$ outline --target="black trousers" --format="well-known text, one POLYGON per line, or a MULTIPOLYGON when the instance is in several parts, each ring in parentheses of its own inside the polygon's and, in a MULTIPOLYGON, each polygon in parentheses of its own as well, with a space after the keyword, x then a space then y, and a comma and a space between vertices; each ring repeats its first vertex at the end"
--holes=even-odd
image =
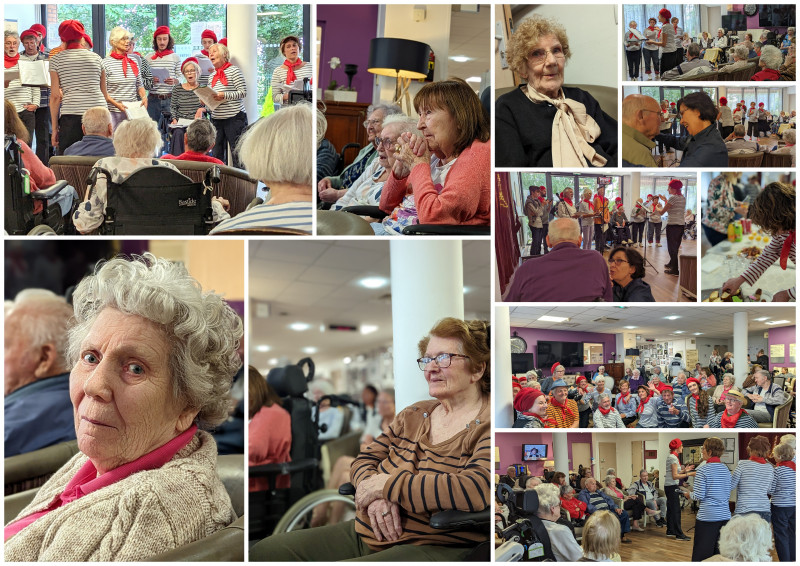
POLYGON ((676 484, 672 486, 664 486, 665 494, 667 502, 667 510, 666 514, 667 526, 666 530, 667 534, 673 534, 677 536, 684 536, 681 525, 680 489, 676 484))
POLYGON ((539 255, 542 253, 541 249, 544 238, 544 228, 531 227, 532 235, 532 246, 530 251, 530 255, 539 255))
POLYGON ((720 126, 720 133, 723 139, 723 140, 729 136, 733 131, 734 127, 732 126, 720 126))
POLYGON ((625 501, 623 506, 630 516, 632 520, 640 520, 644 513, 645 508, 645 504, 641 500, 637 498, 638 499, 630 499, 625 501))
POLYGON ((25 126, 28 133, 28 140, 29 147, 33 145, 34 134, 35 128, 35 113, 31 111, 27 110, 23 110, 17 114, 25 126))
POLYGON ((649 222, 647 233, 647 239, 648 243, 652 243, 655 235, 655 243, 660 243, 661 239, 661 235, 662 225, 660 220, 656 222, 649 222))
MULTIPOLYGON (((626 427, 632 423, 637 420, 638 416, 632 416, 628 417, 623 417, 622 419, 623 423, 626 427)), ((636 518, 638 517, 633 517, 636 518)))
POLYGON ((626 51, 626 57, 627 61, 628 73, 630 78, 637 78, 639 75, 642 56, 641 55, 641 50, 635 50, 633 51, 626 51))
POLYGON ((595 240, 595 249, 602 254, 605 250, 605 246, 606 236, 602 224, 595 224, 594 228, 595 240))
POLYGON ((82 140, 83 134, 81 125, 82 115, 60 115, 58 122, 58 154, 63 156, 65 150, 78 141, 82 140))
POLYGON ((579 411, 579 428, 588 428, 590 417, 592 412, 589 408, 589 410, 579 411))
POLYGON ((727 239, 727 234, 722 233, 715 230, 703 224, 703 230, 708 241, 713 246, 727 239))
POLYGON ((678 65, 677 56, 677 52, 670 53, 662 53, 661 58, 661 72, 662 74, 669 70, 673 68, 678 65))
POLYGON ((543 226, 542 230, 543 230, 542 240, 543 254, 545 254, 549 252, 548 246, 546 238, 547 235, 549 230, 549 223, 550 222, 546 223, 543 222, 543 226))
POLYGON ((757 137, 758 135, 758 122, 751 121, 746 124, 748 124, 747 135, 751 137, 757 137))
POLYGON ((691 562, 700 562, 719 553, 719 536, 721 528, 729 521, 704 521, 696 520, 691 562))
POLYGON ((651 64, 652 62, 652 67, 655 74, 659 74, 660 70, 659 52, 658 49, 650 50, 652 49, 644 49, 643 47, 642 52, 643 56, 645 65, 645 73, 650 75, 651 71, 651 64))
POLYGON ((675 62, 675 66, 683 62, 684 58, 684 48, 680 47, 676 49, 675 62))
POLYGON ((775 542, 775 548, 780 562, 796 562, 796 509, 794 506, 790 507, 779 507, 771 504, 771 520, 775 542))
POLYGON ((641 244, 644 232, 645 222, 632 222, 632 238, 635 243, 641 244))
POLYGON ((667 225, 666 232, 667 245, 669 256, 669 268, 674 271, 678 271, 679 267, 679 263, 678 259, 679 255, 679 249, 682 241, 685 225, 681 224, 679 225, 667 225))
POLYGON ((212 118, 211 121, 217 131, 215 145, 212 151, 212 156, 223 161, 227 164, 226 151, 228 143, 232 152, 232 158, 233 166, 239 168, 243 168, 239 158, 237 147, 240 138, 246 129, 248 124, 246 112, 241 111, 233 117, 221 120, 212 118))
POLYGON ((39 107, 35 112, 35 125, 36 153, 43 164, 48 165, 51 152, 51 119, 49 107, 39 107))

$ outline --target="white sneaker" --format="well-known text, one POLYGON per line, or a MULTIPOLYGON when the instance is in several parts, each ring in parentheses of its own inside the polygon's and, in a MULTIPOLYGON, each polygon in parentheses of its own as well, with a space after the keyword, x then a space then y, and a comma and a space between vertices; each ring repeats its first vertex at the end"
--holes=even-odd
POLYGON ((662 247, 662 244, 658 243, 657 242, 656 247, 662 247))

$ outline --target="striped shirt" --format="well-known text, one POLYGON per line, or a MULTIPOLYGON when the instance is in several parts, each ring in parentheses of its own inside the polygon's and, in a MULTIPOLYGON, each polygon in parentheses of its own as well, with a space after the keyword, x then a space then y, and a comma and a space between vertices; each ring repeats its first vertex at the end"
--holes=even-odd
POLYGON ((479 511, 491 504, 490 461, 491 438, 490 405, 486 397, 475 420, 469 422, 463 430, 445 441, 432 445, 430 441, 431 414, 439 403, 435 400, 421 401, 403 410, 382 435, 362 451, 353 463, 350 472, 353 483, 357 486, 363 481, 379 473, 390 475, 383 489, 383 497, 399 505, 403 531, 398 541, 376 540, 366 511, 357 512, 355 527, 358 535, 373 550, 384 549, 397 544, 473 545, 486 540, 487 531, 436 530, 428 525, 431 514, 443 510, 479 511))
POLYGON ((576 421, 579 417, 579 413, 576 401, 572 399, 566 399, 565 404, 568 410, 572 412, 572 416, 553 405, 552 402, 548 404, 546 416, 555 420, 556 424, 556 428, 570 428, 576 421))
MULTIPOLYGON (((283 104, 283 94, 291 91, 291 85, 286 85, 286 77, 289 69, 282 64, 273 71, 271 82, 271 86, 273 95, 273 103, 283 104)), ((313 78, 312 65, 308 62, 304 62, 302 67, 293 69, 297 79, 313 78)))
MULTIPOLYGON (((143 88, 143 83, 140 72, 134 74, 130 65, 126 65, 125 69, 127 76, 123 73, 123 60, 114 58, 109 56, 102 60, 102 67, 105 72, 106 82, 106 89, 109 96, 117 102, 128 103, 132 103, 138 100, 138 89, 143 88)), ((109 111, 118 113, 122 112, 117 107, 110 103, 107 104, 109 111)), ((124 104, 127 106, 131 104, 124 104)))
POLYGON ((194 89, 188 90, 183 88, 182 84, 178 84, 173 87, 170 103, 170 111, 173 119, 179 118, 194 120, 196 111, 201 107, 201 102, 195 93, 194 89))
MULTIPOLYGON (((774 235, 769 243, 758 257, 742 275, 745 281, 751 285, 755 285, 756 282, 772 264, 778 262, 780 258, 781 251, 786 240, 790 236, 789 232, 784 234, 774 235)), ((789 257, 791 263, 796 264, 796 245, 792 242, 789 257)), ((795 286, 788 290, 790 300, 795 300, 796 296, 795 286)))
MULTIPOLYGON (((49 106, 50 88, 46 87, 39 87, 40 95, 40 101, 38 105, 41 108, 45 108, 49 106)), ((20 59, 30 61, 44 60, 48 60, 50 58, 45 53, 39 52, 33 56, 28 56, 24 51, 20 53, 20 59)))
POLYGON ((727 466, 720 462, 704 463, 698 468, 694 479, 693 490, 690 495, 693 500, 700 502, 696 519, 700 521, 712 522, 729 520, 731 516, 728 502, 731 494, 731 474, 727 466))
POLYGON ((612 408, 607 415, 603 415, 599 409, 594 412, 593 416, 594 428, 626 428, 620 416, 619 412, 612 408))
MULTIPOLYGON (((10 81, 8 86, 4 88, 4 98, 14 104, 15 109, 17 113, 21 112, 25 109, 25 105, 34 104, 38 106, 40 101, 40 89, 37 87, 26 87, 22 86, 19 77, 17 79, 10 81)), ((19 65, 15 64, 14 66, 5 71, 19 71, 19 65)))
POLYGON ((768 463, 759 463, 752 460, 740 460, 732 476, 731 489, 737 489, 737 499, 734 514, 743 514, 756 511, 769 512, 771 506, 767 495, 771 492, 774 476, 774 467, 768 463))
POLYGON ((702 428, 716 415, 713 400, 709 395, 708 399, 706 415, 705 417, 701 417, 696 409, 698 401, 697 401, 690 396, 687 399, 689 413, 693 428, 702 428))
POLYGON ((674 401, 672 405, 668 405, 662 401, 657 407, 656 411, 658 420, 658 426, 662 428, 678 428, 681 422, 689 422, 690 418, 686 406, 675 401, 674 401), (669 412, 670 406, 674 406, 681 411, 676 415, 669 412))
POLYGON ((681 195, 671 195, 666 202, 671 206, 667 212, 667 225, 685 225, 685 220, 686 198, 681 195))
POLYGON ((244 100, 247 94, 247 88, 243 73, 239 67, 231 65, 223 71, 227 78, 228 84, 224 86, 220 79, 212 85, 213 80, 213 76, 209 78, 208 86, 218 93, 223 94, 225 98, 216 109, 211 111, 211 117, 218 120, 227 119, 237 115, 240 112, 245 111, 244 100))
MULTIPOLYGON (((148 57, 148 62, 151 69, 167 69, 169 72, 169 77, 179 82, 179 77, 181 61, 179 56, 175 53, 154 59, 153 56, 148 57)), ((153 84, 150 90, 150 94, 164 95, 171 94, 173 86, 162 81, 153 84)))
POLYGON ((674 454, 670 453, 667 457, 666 462, 666 470, 664 480, 664 486, 671 486, 678 485, 678 480, 673 478, 672 471, 673 465, 677 465, 679 472, 681 467, 679 459, 674 454))
POLYGON ((636 409, 639 403, 639 397, 634 393, 629 395, 627 403, 622 401, 622 395, 621 393, 616 396, 615 407, 619 412, 621 417, 625 417, 636 416, 636 409))
POLYGON ((661 403, 661 399, 657 396, 652 396, 645 406, 643 412, 637 412, 638 417, 637 428, 658 428, 658 421, 657 408, 661 403))
POLYGON ((775 466, 774 475, 770 490, 772 494, 771 504, 778 507, 795 507, 796 503, 796 471, 786 466, 775 466))
POLYGON ((312 202, 293 202, 275 205, 262 204, 251 208, 225 221, 213 229, 210 233, 214 234, 224 230, 255 228, 288 228, 302 230, 311 235, 312 229, 312 217, 314 209, 312 202))
MULTIPOLYGON (((743 411, 733 428, 758 428, 758 424, 750 415, 743 411)), ((722 428, 721 421, 724 411, 719 413, 718 413, 707 421, 709 428, 722 428)))
POLYGON ((50 59, 50 70, 57 73, 59 82, 63 97, 61 103, 60 115, 82 115, 90 108, 97 106, 106 106, 106 101, 100 89, 100 83, 102 72, 102 58, 94 52, 84 49, 66 49, 50 59))
POLYGON ((152 77, 149 60, 147 57, 142 57, 137 53, 132 53, 128 56, 136 60, 139 67, 140 75, 142 78, 144 88, 148 91, 152 90, 153 86, 152 77))

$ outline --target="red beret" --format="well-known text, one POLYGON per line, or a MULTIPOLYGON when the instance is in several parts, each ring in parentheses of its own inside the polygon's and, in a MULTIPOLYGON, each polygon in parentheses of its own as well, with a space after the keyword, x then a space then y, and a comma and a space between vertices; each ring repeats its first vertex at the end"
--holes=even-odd
POLYGON ((653 195, 652 194, 648 194, 647 197, 647 199, 652 199, 653 197, 653 195))
POLYGON ((518 392, 514 399, 513 405, 514 409, 520 412, 527 413, 530 409, 537 398, 544 395, 542 391, 538 389, 528 387, 524 387, 518 392))
POLYGON ((668 390, 674 393, 672 386, 662 382, 661 381, 657 387, 657 390, 661 393, 666 390, 668 390))
POLYGON ((700 380, 694 377, 687 379, 687 382, 686 380, 687 386, 691 383, 696 383, 698 386, 699 388, 701 385, 700 380))
POLYGON ((670 20, 672 16, 670 11, 668 9, 664 8, 659 11, 659 15, 660 15, 665 18, 665 19, 670 20))
POLYGON ((622 202, 623 199, 620 197, 616 197, 615 200, 615 202, 622 202))
POLYGON ((669 105, 672 106, 676 106, 676 104, 677 103, 673 102, 669 105))
POLYGON ((719 100, 720 104, 724 106, 728 104, 726 103, 728 102, 726 97, 721 97, 719 100))
POLYGON ((82 23, 77 20, 64 20, 59 26, 59 35, 61 40, 65 42, 74 42, 84 38, 89 43, 90 47, 94 47, 91 38, 85 33, 85 29, 82 23))
POLYGON ((681 440, 676 438, 670 441, 668 447, 669 445, 670 450, 674 450, 681 446, 682 444, 681 440))
POLYGON ((170 30, 168 26, 159 26, 155 31, 153 35, 154 40, 157 36, 162 35, 170 35, 170 30))
POLYGON ((587 381, 587 380, 585 376, 580 376, 576 379, 575 383, 578 384, 582 381, 587 381))
POLYGON ((214 31, 210 30, 211 29, 207 29, 203 31, 201 35, 201 39, 209 38, 213 39, 216 44, 217 40, 217 37, 214 31))
POLYGON ((19 34, 20 40, 21 40, 29 36, 34 37, 36 40, 38 37, 36 31, 32 29, 28 29, 19 34))
POLYGON ((762 107, 766 105, 762 102, 757 105, 760 107, 762 107))
POLYGON ((227 41, 227 37, 224 37, 217 42, 226 46, 226 47, 228 46, 227 41))
POLYGON ((551 368, 551 373, 554 373, 556 369, 561 363, 559 362, 557 362, 553 364, 551 368))
POLYGON ((181 63, 181 72, 186 64, 187 63, 192 62, 199 66, 199 62, 197 58, 195 57, 189 57, 181 63))
POLYGON ((32 25, 30 29, 38 33, 39 33, 44 37, 46 37, 46 27, 41 24, 37 23, 32 25))
POLYGON ((670 189, 676 190, 680 190, 683 186, 682 182, 680 180, 676 179, 672 179, 669 183, 668 185, 670 189))

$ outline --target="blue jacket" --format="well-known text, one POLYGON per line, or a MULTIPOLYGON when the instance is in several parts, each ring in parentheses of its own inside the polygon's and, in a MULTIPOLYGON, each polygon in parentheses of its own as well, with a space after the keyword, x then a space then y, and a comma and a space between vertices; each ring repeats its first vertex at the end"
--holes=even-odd
POLYGON ((115 151, 112 140, 113 139, 98 135, 85 135, 81 140, 75 143, 65 150, 64 154, 70 156, 87 156, 106 157, 115 155, 115 151))
POLYGON ((613 300, 616 302, 655 302, 649 284, 645 282, 642 278, 635 278, 627 286, 623 287, 614 281, 613 286, 613 300))
POLYGON ((72 404, 69 393, 69 373, 65 373, 33 382, 14 391, 4 398, 4 427, 5 457, 21 454, 59 443, 76 439, 72 404))
MULTIPOLYGON (((578 493, 577 498, 587 504, 587 513, 590 514, 596 511, 598 509, 590 503, 589 491, 585 488, 578 493)), ((617 508, 617 507, 613 500, 606 494, 598 489, 595 493, 601 496, 608 505, 608 510, 614 512, 617 508)))

